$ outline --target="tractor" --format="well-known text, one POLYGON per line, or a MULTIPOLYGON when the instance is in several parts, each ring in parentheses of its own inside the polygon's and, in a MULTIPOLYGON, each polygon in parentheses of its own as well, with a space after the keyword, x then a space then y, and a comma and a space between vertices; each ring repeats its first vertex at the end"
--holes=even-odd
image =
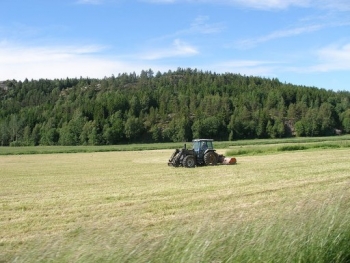
POLYGON ((187 149, 185 143, 183 149, 176 149, 170 158, 168 162, 168 166, 178 167, 180 166, 188 168, 193 168, 197 166, 207 166, 221 164, 236 164, 236 158, 229 158, 224 156, 217 153, 213 146, 213 139, 193 139, 193 145, 192 149, 187 149))

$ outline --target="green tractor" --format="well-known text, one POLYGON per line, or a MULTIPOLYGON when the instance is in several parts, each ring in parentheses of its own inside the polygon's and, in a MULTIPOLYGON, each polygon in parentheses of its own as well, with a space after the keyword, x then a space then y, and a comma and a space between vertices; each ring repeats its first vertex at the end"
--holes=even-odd
POLYGON ((221 164, 236 164, 236 158, 228 158, 224 156, 217 153, 213 146, 213 139, 196 139, 192 141, 193 145, 192 149, 187 149, 185 144, 183 149, 176 149, 170 158, 168 162, 169 166, 177 167, 182 166, 188 168, 193 168, 196 166, 205 166, 221 164))

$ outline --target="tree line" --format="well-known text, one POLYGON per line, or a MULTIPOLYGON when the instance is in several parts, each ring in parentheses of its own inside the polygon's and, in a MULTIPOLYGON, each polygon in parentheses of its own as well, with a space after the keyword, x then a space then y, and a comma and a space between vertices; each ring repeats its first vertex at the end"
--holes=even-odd
POLYGON ((8 80, 0 83, 1 106, 0 111, 0 146, 31 145, 100 145, 145 142, 176 142, 189 141, 195 138, 212 138, 216 140, 229 140, 263 138, 278 138, 296 136, 328 136, 339 132, 350 133, 350 93, 345 91, 335 91, 283 83, 275 78, 266 78, 229 73, 219 74, 192 69, 179 68, 175 71, 161 72, 154 73, 151 69, 143 70, 140 74, 126 73, 101 79, 81 78, 26 80, 22 81, 8 80))

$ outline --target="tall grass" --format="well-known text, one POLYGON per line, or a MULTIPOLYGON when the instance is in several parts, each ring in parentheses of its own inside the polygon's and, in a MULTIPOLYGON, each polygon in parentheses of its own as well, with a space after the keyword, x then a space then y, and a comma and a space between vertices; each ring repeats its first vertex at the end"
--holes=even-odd
POLYGON ((286 213, 271 215, 264 220, 234 221, 235 215, 228 214, 221 218, 206 217, 194 223, 189 224, 178 222, 170 227, 158 226, 162 229, 157 236, 149 236, 147 227, 138 229, 140 232, 134 232, 125 226, 119 225, 117 231, 115 226, 107 225, 112 229, 91 229, 87 231, 82 227, 73 230, 66 234, 62 240, 56 240, 59 244, 52 243, 38 254, 31 254, 30 249, 34 250, 42 246, 42 242, 32 243, 27 255, 21 255, 22 262, 45 262, 49 261, 60 262, 176 262, 315 262, 325 263, 334 262, 344 263, 349 262, 350 258, 349 244, 350 240, 350 203, 348 197, 336 196, 329 203, 314 207, 308 204, 296 211, 292 210, 286 213), (108 236, 107 240, 100 236, 108 236))
MULTIPOLYGON (((279 151, 302 150, 306 147, 306 149, 315 148, 327 148, 350 147, 350 135, 346 135, 342 136, 320 137, 298 137, 294 138, 272 139, 239 140, 237 141, 215 141, 214 144, 216 149, 230 149, 230 154, 236 155, 261 154, 279 151), (282 147, 275 147, 279 145, 282 147), (312 143, 315 146, 311 146, 312 143), (308 144, 308 146, 303 145, 308 144)), ((89 145, 85 146, 32 146, 10 147, 0 147, 0 155, 12 155, 35 154, 71 153, 80 153, 122 151, 132 151, 153 150, 182 148, 187 143, 187 147, 191 147, 191 142, 173 142, 171 143, 159 143, 137 144, 127 144, 113 145, 93 146, 89 145)))
POLYGON ((83 153, 100 152, 123 151, 140 151, 145 150, 168 149, 172 149, 176 146, 179 146, 179 143, 152 143, 148 144, 130 144, 114 145, 92 146, 91 145, 85 146, 31 146, 9 147, 0 147, 0 155, 13 155, 36 154, 44 154, 67 153, 83 153))
POLYGON ((313 142, 304 143, 292 144, 294 143, 278 144, 252 145, 243 147, 244 146, 240 146, 232 147, 228 150, 226 152, 227 155, 237 156, 244 155, 254 155, 267 154, 271 154, 279 152, 292 151, 310 150, 323 149, 331 149, 350 148, 350 142, 346 140, 347 141, 329 141, 319 142, 311 143, 313 142))
POLYGON ((286 213, 271 215, 268 220, 234 221, 229 214, 222 218, 206 218, 199 224, 184 227, 180 225, 154 240, 150 245, 149 240, 144 240, 140 237, 140 241, 135 245, 130 244, 130 248, 121 255, 122 262, 284 262, 321 262, 325 263, 334 262, 349 262, 350 258, 349 246, 350 242, 350 201, 348 196, 335 196, 331 201, 332 205, 324 204, 315 207, 309 204, 297 211, 290 211, 286 213))

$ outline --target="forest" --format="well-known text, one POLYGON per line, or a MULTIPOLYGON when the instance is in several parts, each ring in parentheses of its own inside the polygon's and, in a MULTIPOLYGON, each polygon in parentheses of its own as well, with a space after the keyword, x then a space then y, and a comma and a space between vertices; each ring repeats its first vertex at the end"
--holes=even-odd
POLYGON ((0 81, 0 146, 50 145, 109 145, 133 143, 172 142, 181 142, 190 141, 194 138, 212 138, 220 141, 262 138, 278 138, 298 136, 326 136, 350 133, 350 91, 335 91, 280 82, 277 78, 267 78, 228 73, 220 74, 188 68, 179 68, 175 71, 153 73, 152 69, 142 70, 140 74, 132 73, 125 73, 101 79, 84 78, 48 79, 16 81, 18 80, 0 81))

